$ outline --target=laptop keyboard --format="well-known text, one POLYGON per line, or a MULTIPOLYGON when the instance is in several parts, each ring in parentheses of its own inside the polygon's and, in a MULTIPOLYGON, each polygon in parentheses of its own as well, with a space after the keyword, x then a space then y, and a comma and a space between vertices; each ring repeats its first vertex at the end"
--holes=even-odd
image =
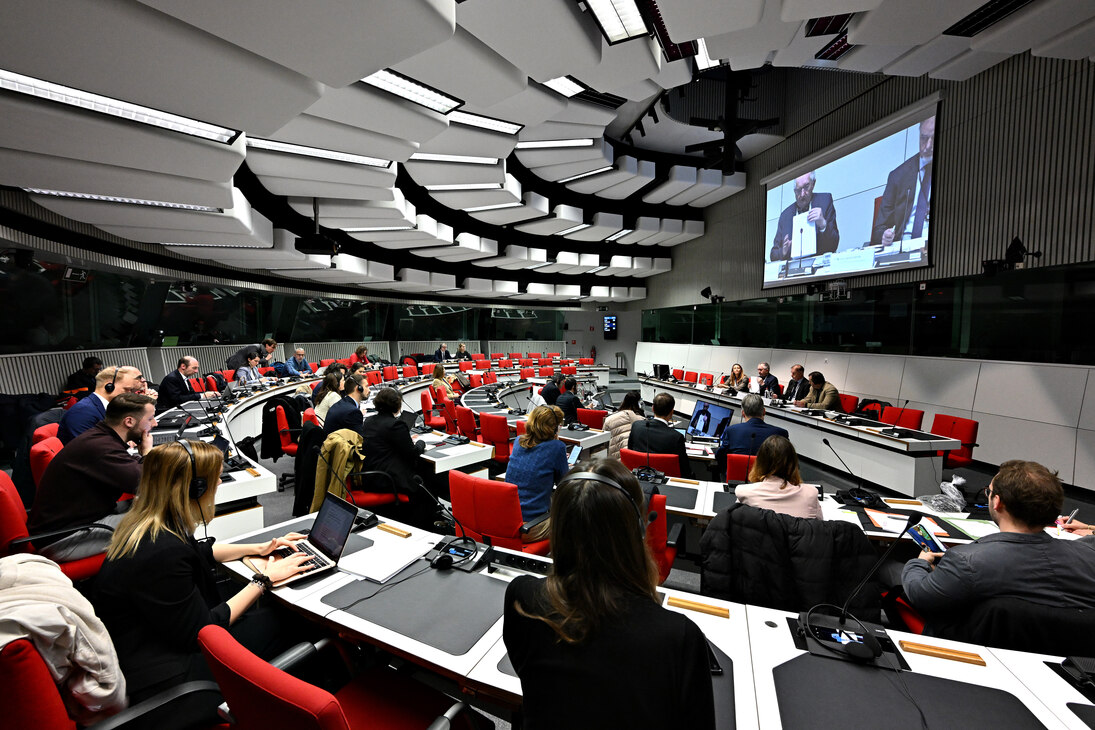
MULTIPOLYGON (((296 543, 296 547, 301 551, 309 555, 310 559, 303 562, 302 564, 305 568, 305 572, 309 572, 318 568, 325 567, 331 564, 330 560, 324 555, 316 550, 306 541, 303 540, 296 543)), ((282 559, 291 556, 295 551, 289 547, 281 547, 273 553, 282 559)))

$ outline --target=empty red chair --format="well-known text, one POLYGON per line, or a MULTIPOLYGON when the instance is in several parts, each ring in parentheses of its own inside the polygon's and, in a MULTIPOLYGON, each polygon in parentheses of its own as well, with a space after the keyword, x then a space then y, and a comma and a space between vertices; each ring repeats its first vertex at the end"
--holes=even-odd
POLYGON ((698 381, 701 385, 709 386, 713 386, 713 375, 708 373, 700 373, 698 381))
POLYGON ((673 531, 669 531, 666 512, 666 495, 662 494, 652 495, 648 505, 648 512, 654 515, 654 519, 646 527, 646 539, 659 570, 659 584, 663 583, 668 577, 677 553, 677 545, 682 527, 681 523, 674 524, 673 531))
POLYGON ((458 366, 460 371, 467 371, 472 370, 475 366, 474 361, 468 360, 462 360, 458 366))
POLYGON ((679 381, 684 379, 684 369, 673 369, 671 373, 673 378, 679 381))
POLYGON ((862 408, 861 411, 876 420, 881 421, 882 409, 877 403, 872 403, 862 408))
POLYGON ((509 358, 516 360, 518 360, 524 357, 525 356, 521 353, 516 353, 513 352, 509 353, 509 358))
POLYGON ((680 466, 679 457, 674 454, 657 454, 635 451, 622 447, 620 454, 621 460, 628 469, 634 469, 642 467, 650 467, 671 477, 680 477, 680 466))
POLYGON ((494 446, 494 460, 504 464, 508 463, 510 452, 510 432, 506 417, 502 415, 483 413, 480 417, 480 441, 494 446))
POLYGON ((381 385, 383 380, 381 370, 369 370, 364 373, 369 385, 381 385))
POLYGON ((456 406, 456 415, 458 428, 461 434, 473 441, 480 441, 479 435, 480 431, 475 419, 475 413, 469 408, 462 406, 456 406))
POLYGON ((265 367, 257 369, 261 376, 268 377, 277 377, 276 370, 274 367, 265 367))
POLYGON ((325 368, 332 364, 332 363, 336 362, 336 358, 329 358, 325 359, 321 359, 319 362, 319 368, 325 368))
POLYGON ((344 365, 348 368, 354 363, 354 360, 351 356, 346 358, 340 359, 336 361, 344 365))
POLYGON ((475 361, 486 359, 486 356, 482 353, 471 353, 471 358, 475 361))
POLYGON ((591 366, 595 364, 595 360, 592 358, 579 358, 578 363, 579 366, 591 366))
POLYGON ((858 406, 859 398, 855 396, 843 394, 839 394, 839 396, 843 409, 845 413, 854 413, 858 406))
POLYGON ((528 354, 527 352, 527 357, 533 359, 538 359, 541 357, 541 353, 537 352, 533 353, 534 352, 529 352, 528 354))
POLYGON ((516 434, 518 438, 526 433, 526 428, 527 422, 524 420, 517 420, 515 423, 515 428, 516 434))
POLYGON ((208 375, 204 378, 205 382, 207 391, 219 393, 219 388, 216 379, 212 375, 208 375))
POLYGON ((445 419, 441 412, 443 407, 436 405, 431 395, 428 390, 422 392, 420 397, 425 426, 439 430, 444 430, 446 425, 445 419))
POLYGON ((930 432, 939 435, 962 441, 962 448, 955 450, 937 452, 944 457, 944 466, 950 468, 972 464, 972 448, 977 446, 976 439, 979 425, 977 421, 960 417, 943 414, 935 414, 930 432))
POLYGON ((417 365, 404 365, 402 369, 402 378, 409 378, 418 377, 419 371, 417 365))
POLYGON ((447 399, 439 402, 443 409, 443 413, 445 421, 445 432, 451 435, 460 433, 457 421, 455 402, 447 399))
POLYGON ((223 370, 217 371, 225 378, 226 382, 230 383, 235 381, 236 374, 236 370, 225 369, 227 370, 223 370))
POLYGON ((489 538, 492 545, 539 555, 546 555, 550 547, 549 540, 526 543, 522 540, 522 533, 526 531, 521 512, 518 488, 514 484, 476 477, 453 469, 448 473, 453 514, 469 536, 481 542, 484 536, 489 538))
POLYGON ((498 361, 498 367, 507 369, 513 367, 513 361, 508 358, 503 358, 498 361))
POLYGON ((478 360, 474 361, 475 369, 480 371, 489 369, 491 366, 491 361, 483 359, 485 360, 478 360))
POLYGON ((549 358, 538 358, 537 361, 538 366, 543 367, 551 366, 554 362, 549 358))
POLYGON ((695 383, 698 381, 698 373, 693 371, 686 371, 684 377, 684 382, 695 383))
POLYGON ((492 384, 498 382, 498 378, 496 372, 489 370, 483 373, 483 382, 486 384, 492 384))
POLYGON ((531 367, 535 365, 534 360, 527 358, 521 358, 519 361, 519 366, 524 367, 531 367))
POLYGON ((308 408, 303 412, 301 421, 311 423, 317 426, 321 426, 319 419, 315 412, 315 408, 308 408))
POLYGON ((473 372, 468 375, 471 387, 475 388, 483 386, 483 375, 478 372, 473 372))
POLYGON ((535 372, 532 367, 522 367, 520 370, 520 379, 527 379, 533 377, 535 372))
POLYGON ((42 425, 35 430, 32 436, 32 445, 51 437, 56 437, 59 429, 59 422, 42 425))
POLYGON ((608 411, 582 408, 577 408, 578 421, 583 424, 595 429, 603 429, 604 421, 608 414, 608 411))
POLYGON ((205 392, 206 388, 205 378, 198 376, 196 377, 187 379, 188 386, 195 392, 205 392))
POLYGON ((545 354, 547 358, 552 358, 552 359, 561 357, 561 353, 557 352, 550 352, 545 354))
POLYGON ((32 445, 29 454, 32 475, 36 486, 40 483, 41 478, 49 464, 55 456, 64 446, 58 437, 48 437, 32 445))
POLYGON ((282 453, 291 456, 297 455, 298 445, 293 436, 299 437, 299 431, 295 434, 290 428, 284 407, 280 406, 276 406, 276 420, 282 453))
POLYGON ((541 367, 539 370, 539 377, 551 377, 554 373, 554 368, 549 366, 545 367, 541 367))
POLYGON ((346 488, 351 494, 353 504, 359 507, 374 509, 381 506, 407 504, 410 500, 409 494, 399 491, 392 476, 388 472, 374 470, 350 473, 347 477, 346 488))
POLYGON ((727 463, 726 476, 727 482, 733 481, 748 482, 748 474, 756 457, 751 455, 733 453, 727 455, 727 463))
POLYGON ((491 360, 497 360, 505 357, 505 353, 492 352, 489 356, 491 360))
POLYGON ((924 410, 912 409, 889 406, 884 409, 879 420, 885 423, 893 425, 900 428, 905 428, 920 431, 924 415, 924 410))
POLYGON ((393 365, 391 366, 387 366, 382 369, 383 379, 385 381, 391 381, 399 378, 399 368, 393 365))
POLYGON ((570 375, 572 376, 577 375, 577 366, 564 366, 560 368, 563 375, 570 375))
POLYGON ((563 366, 568 366, 573 364, 574 363, 574 359, 561 359, 560 361, 560 365, 563 366))

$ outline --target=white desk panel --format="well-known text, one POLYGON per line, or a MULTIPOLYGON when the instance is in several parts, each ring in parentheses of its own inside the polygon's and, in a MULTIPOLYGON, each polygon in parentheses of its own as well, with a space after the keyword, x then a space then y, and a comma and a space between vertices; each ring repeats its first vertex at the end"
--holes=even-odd
POLYGON ((996 464, 1011 459, 1033 460, 1059 472, 1060 479, 1068 483, 1072 483, 1076 453, 1075 429, 1057 425, 978 412, 974 411, 971 418, 979 422, 977 441, 979 445, 973 451, 974 459, 996 464))
POLYGON ((1087 368, 1047 365, 1036 366, 985 362, 981 366, 973 408, 975 412, 988 413, 1075 428, 1079 421, 1082 399, 1087 383, 1087 368))

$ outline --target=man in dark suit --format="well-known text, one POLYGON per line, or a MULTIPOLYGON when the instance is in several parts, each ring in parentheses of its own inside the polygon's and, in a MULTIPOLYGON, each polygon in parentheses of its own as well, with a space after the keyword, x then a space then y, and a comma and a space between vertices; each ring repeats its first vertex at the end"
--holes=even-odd
POLYGON ((107 404, 121 393, 133 392, 144 385, 144 379, 139 370, 133 367, 122 367, 110 367, 100 371, 96 377, 94 389, 90 396, 79 401, 65 412, 61 419, 57 435, 65 446, 79 435, 93 426, 105 417, 107 404))
POLYGON ((582 407, 582 403, 577 394, 577 383, 575 378, 571 377, 567 377, 564 382, 565 391, 558 396, 554 404, 563 411, 566 424, 578 422, 578 408, 582 407))
POLYGON ((360 374, 354 374, 346 377, 344 387, 346 395, 330 407, 324 422, 324 432, 325 436, 335 431, 348 428, 359 431, 364 419, 359 405, 368 395, 369 391, 365 378, 360 374))
POLYGON ((671 421, 675 405, 675 399, 669 393, 659 393, 654 398, 652 404, 654 419, 635 421, 632 425, 627 445, 628 449, 641 452, 659 454, 674 454, 678 456, 681 478, 692 478, 692 471, 685 447, 684 435, 672 427, 671 421))
POLYGON ((934 115, 919 124, 919 153, 905 161, 889 174, 880 207, 877 222, 872 231, 871 241, 875 244, 890 245, 894 240, 913 239, 927 236, 928 218, 931 188, 935 119, 934 115))
POLYGON ((766 412, 761 397, 755 394, 749 394, 742 399, 743 422, 730 426, 723 431, 720 441, 720 446, 715 455, 716 471, 720 480, 726 473, 726 456, 731 453, 755 455, 766 438, 772 435, 788 436, 788 432, 784 429, 767 423, 764 419, 766 412))
POLYGON ((795 202, 783 210, 780 216, 769 259, 773 261, 790 259, 792 251, 792 237, 795 232, 793 218, 797 215, 805 213, 807 222, 815 227, 817 254, 831 253, 836 251, 839 244, 839 233, 832 195, 828 193, 814 193, 816 179, 814 171, 795 179, 794 184, 795 202))
POLYGON ((247 364, 247 354, 250 352, 258 352, 260 357, 259 363, 258 367, 265 367, 269 366, 269 359, 278 345, 275 339, 267 338, 257 345, 248 345, 238 351, 226 360, 226 369, 234 371, 247 364))
POLYGON ((783 392, 783 399, 793 401, 804 399, 808 393, 810 388, 810 381, 804 377, 804 366, 800 364, 794 364, 791 368, 791 376, 783 392))
POLYGON ((769 363, 765 362, 760 362, 757 367, 758 375, 754 382, 758 385, 756 391, 751 386, 750 391, 764 393, 771 393, 774 398, 779 385, 778 378, 771 373, 769 363))
POLYGON ((195 391, 188 379, 198 374, 199 368, 198 360, 190 356, 184 356, 177 362, 177 370, 166 375, 160 384, 157 405, 157 411, 163 411, 178 406, 186 402, 212 397, 216 395, 213 391, 203 392, 195 391))
POLYGON ((442 362, 449 359, 452 359, 452 355, 448 352, 446 343, 441 343, 440 347, 434 353, 435 362, 442 362))
POLYGON ((546 405, 551 406, 555 406, 561 393, 559 385, 563 377, 561 374, 555 374, 550 377, 545 385, 540 392, 540 395, 543 399, 546 405))

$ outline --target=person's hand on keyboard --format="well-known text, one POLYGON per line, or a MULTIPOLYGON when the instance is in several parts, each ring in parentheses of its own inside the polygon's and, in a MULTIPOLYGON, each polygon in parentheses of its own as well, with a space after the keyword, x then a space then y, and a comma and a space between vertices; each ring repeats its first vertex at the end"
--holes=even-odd
POLYGON ((307 537, 303 534, 291 532, 282 537, 272 539, 268 542, 260 546, 256 553, 261 556, 267 556, 276 552, 282 557, 287 557, 300 549, 295 544, 307 537))
POLYGON ((298 551, 288 557, 282 558, 275 553, 270 554, 265 568, 263 572, 275 583, 300 573, 306 572, 313 567, 311 563, 311 556, 304 552, 298 551))

